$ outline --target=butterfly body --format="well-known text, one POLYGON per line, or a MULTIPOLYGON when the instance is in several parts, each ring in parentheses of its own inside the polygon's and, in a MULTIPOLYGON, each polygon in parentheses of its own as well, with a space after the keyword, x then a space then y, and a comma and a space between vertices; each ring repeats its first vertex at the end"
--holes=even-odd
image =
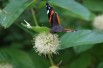
POLYGON ((57 14, 52 6, 50 6, 48 2, 46 2, 46 6, 48 18, 51 25, 51 30, 50 31, 51 33, 60 32, 73 32, 74 30, 69 29, 65 29, 61 26, 60 21, 58 14, 57 14))

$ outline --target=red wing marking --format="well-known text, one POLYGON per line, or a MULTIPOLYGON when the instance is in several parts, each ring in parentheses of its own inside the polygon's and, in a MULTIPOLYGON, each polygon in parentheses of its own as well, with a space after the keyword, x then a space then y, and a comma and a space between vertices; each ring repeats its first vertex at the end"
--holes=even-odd
POLYGON ((68 29, 64 29, 65 32, 75 32, 77 30, 68 29))
POLYGON ((54 14, 54 10, 51 10, 49 21, 51 24, 52 16, 54 14))

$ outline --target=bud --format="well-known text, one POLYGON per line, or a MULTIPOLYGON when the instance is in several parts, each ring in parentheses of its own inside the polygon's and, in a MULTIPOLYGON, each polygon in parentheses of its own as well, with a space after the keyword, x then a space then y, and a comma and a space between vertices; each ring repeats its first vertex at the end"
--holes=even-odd
POLYGON ((52 67, 48 67, 51 68, 60 68, 56 66, 50 66, 52 67))
POLYGON ((23 21, 27 24, 23 24, 22 22, 22 25, 28 28, 32 28, 32 26, 25 20, 23 21))
POLYGON ((36 51, 37 52, 40 54, 45 54, 43 55, 49 54, 53 54, 51 53, 56 54, 57 54, 57 50, 59 45, 59 39, 57 34, 53 34, 45 32, 38 34, 37 36, 33 38, 34 46, 33 47, 36 51))

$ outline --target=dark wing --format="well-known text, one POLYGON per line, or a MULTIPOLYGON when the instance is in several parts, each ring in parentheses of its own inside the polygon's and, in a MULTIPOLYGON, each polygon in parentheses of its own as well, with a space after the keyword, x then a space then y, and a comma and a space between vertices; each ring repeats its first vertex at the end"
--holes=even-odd
POLYGON ((60 24, 60 20, 58 15, 56 14, 58 13, 54 13, 52 16, 51 22, 53 23, 51 23, 52 27, 59 26, 60 24))
POLYGON ((50 6, 48 2, 46 2, 46 5, 47 13, 49 21, 50 22, 52 21, 50 19, 52 18, 50 18, 53 13, 54 15, 54 11, 53 7, 50 6))
POLYGON ((52 24, 51 22, 52 27, 51 32, 75 32, 77 30, 68 29, 64 29, 60 24, 60 20, 58 15, 56 14, 58 13, 54 13, 52 16, 52 21, 51 19, 52 24))
POLYGON ((76 32, 78 30, 68 29, 63 29, 62 33, 63 32, 76 32))
POLYGON ((46 2, 46 6, 48 18, 52 28, 51 31, 52 33, 57 32, 74 32, 76 30, 67 29, 63 29, 63 28, 60 24, 60 20, 58 14, 56 13, 55 12, 52 6, 50 6, 48 2, 46 2))
POLYGON ((48 18, 50 23, 52 27, 60 25, 60 20, 58 14, 57 16, 57 12, 56 14, 52 6, 50 6, 48 2, 46 2, 46 6, 48 18))

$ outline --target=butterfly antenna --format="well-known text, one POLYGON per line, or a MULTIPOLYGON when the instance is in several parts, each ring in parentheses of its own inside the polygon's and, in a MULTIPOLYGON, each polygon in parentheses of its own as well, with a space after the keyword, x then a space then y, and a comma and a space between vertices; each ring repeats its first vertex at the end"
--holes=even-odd
POLYGON ((50 0, 45 0, 48 2, 50 0))
POLYGON ((49 1, 47 0, 46 0, 47 2, 49 1))
POLYGON ((49 5, 48 0, 46 1, 46 5, 49 5))

